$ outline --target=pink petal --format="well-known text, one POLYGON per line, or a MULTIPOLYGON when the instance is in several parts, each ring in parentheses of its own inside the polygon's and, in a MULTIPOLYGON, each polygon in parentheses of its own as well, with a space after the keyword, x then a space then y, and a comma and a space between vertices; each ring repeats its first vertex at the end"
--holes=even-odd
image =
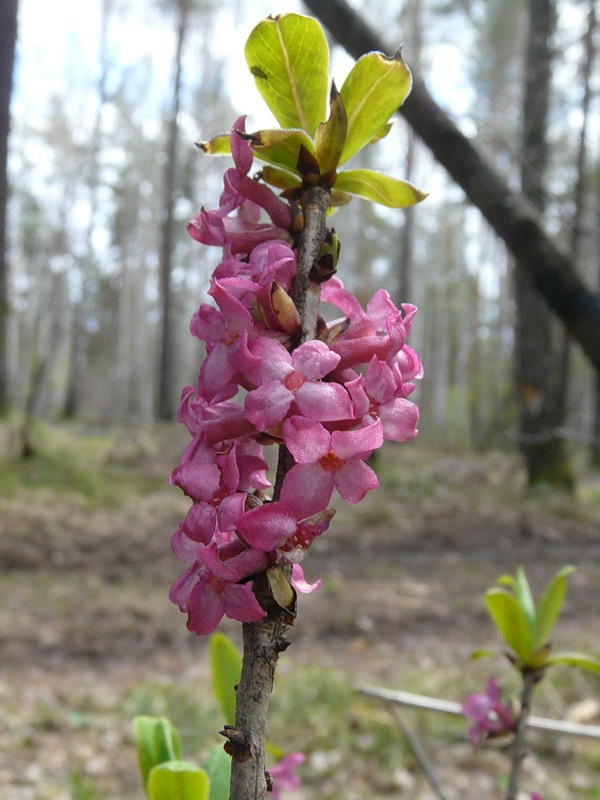
POLYGON ((198 579, 198 572, 199 568, 197 563, 193 563, 174 581, 169 590, 169 598, 171 602, 179 607, 181 611, 186 611, 189 597, 198 579))
POLYGON ((294 395, 278 381, 274 381, 265 384, 250 392, 246 397, 244 407, 247 418, 259 431, 265 431, 273 427, 284 419, 294 399, 294 395))
POLYGON ((247 543, 252 547, 269 552, 282 544, 297 531, 296 517, 280 502, 272 502, 248 511, 237 519, 237 528, 247 543))
POLYGON ((188 616, 187 626, 189 630, 201 636, 213 633, 217 628, 224 613, 223 604, 219 595, 213 588, 211 584, 201 580, 196 585, 190 595, 187 606, 188 616))
POLYGON ((253 158, 253 153, 249 141, 243 138, 239 134, 245 132, 246 115, 241 115, 233 124, 230 138, 231 150, 235 165, 238 171, 243 174, 247 174, 252 166, 253 158))
POLYGON ((327 508, 332 495, 334 486, 333 473, 322 469, 318 464, 299 464, 292 467, 285 477, 280 498, 299 520, 322 511, 327 508))
POLYGON ((191 540, 205 544, 209 543, 215 530, 216 522, 216 511, 213 505, 205 502, 195 502, 189 509, 183 523, 183 531, 191 540))
POLYGON ((397 391, 397 384, 392 371, 388 364, 374 357, 371 360, 365 374, 365 387, 369 397, 379 403, 383 403, 393 398, 397 391))
POLYGON ((295 395, 296 403, 302 414, 310 419, 318 421, 334 421, 354 418, 354 409, 347 390, 338 384, 334 383, 305 382, 297 391, 295 395))
POLYGON ((378 480, 376 475, 372 469, 362 461, 347 461, 339 470, 335 472, 333 478, 335 487, 342 498, 351 504, 355 504, 361 501, 369 490, 372 490, 378 487, 378 480))
POLYGON ((170 483, 179 486, 186 495, 196 501, 207 501, 211 499, 213 494, 218 488, 220 480, 220 474, 216 465, 199 462, 191 461, 175 468, 172 473, 170 479, 170 483))
POLYGON ((345 461, 356 458, 366 458, 374 450, 380 447, 383 443, 383 429, 380 419, 374 423, 353 431, 334 431, 331 436, 332 449, 338 457, 345 461))
POLYGON ((336 368, 340 360, 340 356, 334 352, 323 342, 317 340, 313 340, 300 345, 297 349, 293 351, 291 358, 293 368, 310 380, 315 380, 322 379, 336 368))
POLYGON ((417 435, 417 426, 419 418, 419 413, 418 408, 415 404, 408 400, 398 398, 387 403, 381 406, 379 410, 379 416, 382 422, 385 438, 394 441, 402 442, 407 441, 413 438, 417 435))
POLYGON ((230 618, 243 622, 252 622, 261 620, 266 616, 266 612, 262 609, 255 596, 249 584, 228 584, 221 593, 222 606, 226 615, 230 618))
POLYGON ((320 579, 311 584, 306 581, 304 575, 303 570, 300 564, 294 564, 292 570, 291 583, 297 591, 303 594, 311 593, 319 589, 322 583, 320 579))
POLYGON ((283 440, 298 464, 309 464, 315 462, 330 450, 331 435, 320 423, 298 416, 292 416, 283 423, 283 440))
POLYGON ((292 371, 292 359, 285 347, 275 340, 262 336, 251 340, 248 345, 250 352, 258 359, 251 368, 246 369, 247 376, 257 386, 268 381, 281 380, 292 371))

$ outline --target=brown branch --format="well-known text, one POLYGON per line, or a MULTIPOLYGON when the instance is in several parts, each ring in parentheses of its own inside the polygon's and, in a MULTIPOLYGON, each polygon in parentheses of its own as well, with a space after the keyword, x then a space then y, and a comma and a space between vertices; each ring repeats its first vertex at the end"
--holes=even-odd
MULTIPOLYGON (((415 77, 411 94, 399 111, 452 177, 462 188, 471 202, 478 208, 517 260, 518 267, 529 273, 535 285, 548 304, 566 326, 571 336, 578 342, 596 370, 600 373, 600 299, 587 288, 578 276, 571 260, 545 233, 539 216, 531 203, 518 192, 514 192, 430 95, 422 80, 415 77)), ((304 0, 305 4, 355 59, 373 49, 393 54, 398 48, 382 40, 344 0, 304 0)))
MULTIPOLYGON (((236 727, 225 732, 231 742, 232 768, 230 788, 230 800, 264 800, 267 796, 267 783, 265 773, 265 756, 268 710, 279 653, 288 646, 286 617, 275 609, 262 622, 243 624, 243 662, 241 678, 237 690, 236 727)), ((325 214, 329 204, 329 193, 319 187, 313 187, 304 193, 302 204, 304 223, 299 238, 296 275, 293 298, 300 316, 301 328, 300 343, 316 337, 320 289, 319 284, 311 281, 311 273, 326 232, 325 214)), ((283 444, 281 445, 273 499, 278 499, 285 475, 293 464, 293 459, 283 444)))
POLYGON ((518 793, 522 766, 526 753, 526 732, 531 706, 531 698, 533 690, 540 677, 540 673, 533 671, 524 671, 522 675, 523 683, 521 695, 521 706, 512 746, 511 763, 511 768, 506 800, 516 800, 518 793))

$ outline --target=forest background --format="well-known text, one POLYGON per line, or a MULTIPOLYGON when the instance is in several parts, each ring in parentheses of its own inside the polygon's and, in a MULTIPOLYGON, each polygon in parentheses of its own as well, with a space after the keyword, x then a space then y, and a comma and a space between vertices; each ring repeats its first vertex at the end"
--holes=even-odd
MULTIPOLYGON (((600 85, 598 0, 449 0, 268 2, 261 0, 59 0, 53 4, 5 0, 0 8, 0 146, 8 146, 8 174, 0 174, 0 212, 6 204, 6 225, 0 228, 0 702, 0 786, 11 800, 140 796, 130 722, 135 713, 168 714, 180 726, 191 754, 213 745, 223 721, 205 694, 204 643, 186 632, 180 613, 166 600, 167 588, 179 570, 167 543, 188 503, 166 480, 188 438, 174 421, 181 387, 195 381, 203 351, 187 328, 206 292, 217 254, 189 239, 184 226, 201 205, 216 207, 226 160, 205 157, 193 144, 226 130, 241 112, 250 114, 248 129, 271 125, 242 57, 244 40, 260 18, 285 11, 333 15, 346 32, 361 33, 341 13, 352 8, 393 51, 399 45, 418 82, 387 138, 365 153, 365 165, 410 180, 430 196, 415 209, 391 211, 356 199, 331 218, 343 242, 338 274, 365 302, 379 286, 419 307, 410 342, 424 362, 425 376, 413 395, 421 408, 420 435, 412 444, 385 447, 377 465, 381 486, 360 510, 343 506, 306 561, 309 579, 323 578, 323 589, 303 602, 289 657, 279 674, 272 718, 273 738, 307 754, 302 798, 431 797, 389 717, 352 692, 360 678, 455 700, 483 685, 490 666, 469 664, 472 647, 495 644, 479 598, 500 572, 524 563, 536 591, 566 562, 577 565, 560 634, 563 645, 585 650, 600 640, 598 631, 600 411, 597 372, 600 362, 600 85), (569 343, 563 326, 541 295, 557 306, 569 293, 551 288, 567 264, 583 288, 575 292, 591 325, 569 324, 587 351, 569 343), (473 204, 492 197, 479 163, 460 156, 452 178, 440 164, 460 141, 468 143, 503 182, 494 224, 473 204), (525 217, 535 222, 524 227, 538 249, 537 289, 498 232, 525 217), (540 478, 575 493, 524 491, 540 463, 557 467, 540 478), (429 146, 441 117, 417 80, 422 78, 444 115, 435 155, 429 146), (425 112, 417 135, 406 119, 418 122, 419 103, 425 112), (18 9, 16 51, 10 30, 18 9)), ((527 758, 527 783, 553 798, 598 797, 598 745, 545 738, 534 742, 543 756, 527 758)), ((497 796, 504 764, 501 749, 475 757, 466 741, 464 722, 418 722, 436 741, 442 776, 460 797, 497 796)), ((540 700, 543 713, 598 722, 597 681, 559 676, 540 700)), ((353 60, 331 35, 334 74, 340 83, 353 60)))
MULTIPOLYGON (((65 0, 51 13, 21 0, 12 107, 6 261, 8 316, 6 321, 4 401, 34 417, 141 425, 175 416, 180 387, 192 382, 202 353, 187 331, 188 320, 205 297, 214 254, 193 245, 184 225, 201 204, 212 205, 219 193, 221 163, 202 156, 193 143, 225 130, 238 113, 250 113, 250 129, 266 122, 255 115, 255 91, 241 58, 244 37, 256 21, 271 12, 306 9, 298 3, 180 2, 104 0, 81 7, 65 0)), ((505 245, 401 118, 383 144, 366 155, 369 165, 408 178, 431 194, 422 207, 393 213, 357 200, 335 220, 343 246, 340 275, 363 300, 384 285, 396 300, 416 303, 420 310, 411 342, 424 361, 427 381, 414 395, 421 408, 421 437, 442 447, 463 449, 536 444, 550 436, 591 447, 598 438, 598 396, 594 370, 576 348, 568 346, 561 324, 538 320, 546 306, 518 304, 527 291, 505 245), (529 429, 523 423, 523 407, 534 408, 544 393, 552 395, 550 418, 529 429), (521 361, 541 362, 552 377, 546 388, 518 371, 521 361), (541 342, 529 341, 530 332, 519 333, 519 319, 526 318, 545 331, 541 342)), ((357 11, 394 46, 404 42, 404 57, 454 122, 515 191, 522 187, 543 215, 546 232, 571 256, 577 272, 592 294, 599 287, 600 173, 596 7, 594 2, 521 3, 508 0, 411 0, 393 5, 374 0, 357 11), (535 96, 542 94, 547 107, 528 139, 528 61, 532 48, 544 48, 549 77, 535 76, 535 96), (530 13, 544 33, 541 43, 528 37, 530 13)), ((350 57, 332 40, 334 72, 345 75, 350 57)))

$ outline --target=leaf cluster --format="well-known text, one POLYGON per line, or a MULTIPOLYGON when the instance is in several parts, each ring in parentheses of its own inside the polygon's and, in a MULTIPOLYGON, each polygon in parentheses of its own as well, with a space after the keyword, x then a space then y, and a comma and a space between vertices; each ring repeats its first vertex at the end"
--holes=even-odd
MULTIPOLYGON (((297 14, 282 14, 262 20, 251 32, 245 46, 245 57, 259 92, 282 128, 261 130, 246 135, 258 159, 268 162, 262 171, 264 181, 280 190, 286 199, 299 201, 306 189, 317 185, 330 192, 332 206, 345 204, 355 195, 389 207, 408 207, 425 198, 425 194, 407 182, 370 169, 337 170, 365 146, 384 137, 391 128, 390 117, 401 106, 411 89, 412 76, 399 51, 392 58, 377 52, 367 53, 356 62, 338 92, 334 82, 329 92, 329 50, 323 30, 315 19, 297 14)), ((228 135, 222 135, 200 145, 205 152, 212 154, 227 153, 230 149, 228 135)))
MULTIPOLYGON (((201 767, 182 759, 181 742, 178 730, 164 717, 139 716, 134 719, 134 727, 139 766, 146 797, 151 800, 229 800, 231 760, 219 744, 209 752, 201 767)), ((241 672, 241 657, 234 644, 225 635, 215 634, 210 640, 209 655, 214 693, 226 721, 233 723, 235 716, 235 688, 241 672)))
MULTIPOLYGON (((552 653, 551 634, 562 609, 566 595, 568 578, 575 568, 571 566, 565 566, 555 574, 544 588, 536 606, 524 569, 519 566, 515 576, 503 575, 498 578, 496 585, 485 592, 486 607, 495 626, 509 648, 508 658, 522 672, 532 672, 542 674, 545 669, 556 664, 564 664, 580 667, 600 674, 600 660, 586 654, 574 652, 560 652, 552 653)), ((482 650, 474 652, 474 656, 488 655, 491 651, 482 650)))

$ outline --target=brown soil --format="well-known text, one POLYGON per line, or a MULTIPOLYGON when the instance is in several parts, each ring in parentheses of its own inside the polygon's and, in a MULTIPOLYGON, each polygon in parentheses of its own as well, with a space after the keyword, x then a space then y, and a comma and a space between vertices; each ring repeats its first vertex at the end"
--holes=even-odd
MULTIPOLYGON (((482 458, 434 457, 412 446, 405 449, 390 448, 381 461, 382 488, 357 509, 341 508, 328 533, 315 544, 305 563, 307 579, 323 578, 322 590, 301 599, 299 618, 291 633, 293 659, 345 668, 355 681, 398 683, 404 674, 439 666, 460 674, 473 647, 497 645, 481 597, 498 575, 524 564, 535 592, 566 562, 576 566, 559 632, 561 649, 585 648, 599 654, 600 525, 593 515, 593 504, 552 496, 527 497, 514 458, 498 454, 482 458)), ((110 726, 93 742, 73 728, 73 714, 87 703, 111 716, 121 696, 141 681, 176 675, 202 675, 204 643, 186 632, 182 615, 170 605, 165 593, 180 567, 169 551, 168 537, 188 505, 175 489, 166 487, 143 497, 136 496, 126 508, 90 507, 77 495, 21 491, 0 502, 0 765, 0 797, 9 800, 71 797, 64 780, 78 764, 85 764, 86 774, 103 776, 108 769, 124 775, 131 767, 131 759, 119 755, 110 726)), ((138 797, 135 774, 114 789, 116 798, 138 797)), ((227 622, 224 630, 237 637, 237 625, 227 622)), ((451 685, 444 696, 454 697, 451 685)))

